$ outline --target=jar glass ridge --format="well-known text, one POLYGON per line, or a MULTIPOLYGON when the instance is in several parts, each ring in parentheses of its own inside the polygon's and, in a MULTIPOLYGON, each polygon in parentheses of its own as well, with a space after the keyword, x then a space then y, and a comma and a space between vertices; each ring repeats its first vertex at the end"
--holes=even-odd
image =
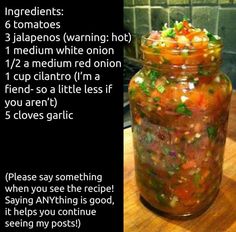
POLYGON ((179 43, 177 48, 175 42, 169 41, 168 47, 164 47, 168 41, 156 40, 151 41, 146 35, 141 41, 141 47, 143 67, 131 80, 129 86, 129 94, 132 123, 133 140, 135 156, 136 181, 142 198, 145 203, 162 214, 170 217, 179 218, 198 215, 209 207, 218 193, 221 180, 224 149, 226 138, 229 106, 232 90, 231 80, 220 70, 222 46, 221 40, 215 45, 210 47, 203 41, 199 42, 199 50, 197 42, 194 47, 187 49, 179 43), (160 49, 153 45, 159 44, 160 49))

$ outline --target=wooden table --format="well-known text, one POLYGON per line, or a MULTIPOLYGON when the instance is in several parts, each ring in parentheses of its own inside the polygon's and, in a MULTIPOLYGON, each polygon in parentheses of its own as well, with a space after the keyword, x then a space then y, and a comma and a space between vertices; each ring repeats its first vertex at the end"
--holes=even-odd
POLYGON ((124 226, 125 232, 236 232, 236 93, 234 92, 232 100, 229 121, 228 134, 226 144, 224 163, 224 172, 220 191, 215 201, 207 211, 197 218, 185 221, 170 220, 159 216, 148 210, 139 200, 139 194, 136 186, 134 174, 134 165, 131 129, 129 128, 124 130, 124 226))

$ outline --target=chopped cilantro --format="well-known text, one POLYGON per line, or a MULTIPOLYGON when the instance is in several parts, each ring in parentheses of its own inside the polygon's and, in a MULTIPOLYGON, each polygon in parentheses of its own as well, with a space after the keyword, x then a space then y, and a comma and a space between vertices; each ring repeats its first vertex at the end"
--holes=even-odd
POLYGON ((183 21, 188 21, 189 23, 190 19, 186 16, 184 16, 183 19, 183 21))
POLYGON ((149 79, 150 77, 151 81, 156 80, 160 75, 161 74, 157 71, 151 70, 149 74, 149 79))
POLYGON ((133 88, 132 87, 129 91, 129 94, 131 98, 136 94, 136 90, 133 88))
POLYGON ((157 79, 160 75, 161 74, 157 71, 151 70, 149 74, 149 77, 151 81, 151 88, 155 88, 156 81, 157 79))
POLYGON ((197 173, 195 173, 193 177, 193 181, 196 187, 199 187, 199 183, 201 179, 201 176, 199 172, 197 173))
POLYGON ((163 147, 162 149, 162 153, 165 155, 169 155, 170 151, 171 150, 167 147, 163 147))
POLYGON ((160 54, 160 49, 156 48, 153 48, 152 51, 154 54, 160 54))
POLYGON ((156 102, 160 101, 160 97, 155 97, 152 99, 156 102))
POLYGON ((166 88, 162 85, 161 85, 157 86, 157 88, 158 92, 163 93, 164 93, 165 89, 166 88))
POLYGON ((191 110, 189 109, 188 108, 186 105, 187 104, 181 103, 177 106, 176 111, 178 113, 184 115, 191 116, 192 114, 191 110))
POLYGON ((215 126, 211 126, 207 128, 208 137, 211 139, 215 139, 217 135, 218 128, 215 126))
POLYGON ((151 88, 154 89, 155 88, 155 84, 156 82, 155 81, 151 81, 151 88))
POLYGON ((170 61, 164 57, 162 57, 163 59, 163 64, 170 64, 170 61))
POLYGON ((204 76, 209 76, 211 73, 209 71, 202 69, 204 68, 200 65, 198 69, 198 74, 204 76))
POLYGON ((209 39, 209 41, 213 42, 213 43, 217 42, 217 40, 214 35, 209 32, 208 31, 207 35, 209 39))
POLYGON ((156 195, 158 201, 159 201, 160 204, 165 205, 167 204, 167 200, 164 194, 162 193, 163 194, 159 193, 156 195))
POLYGON ((208 88, 208 93, 210 94, 214 94, 215 90, 214 92, 214 89, 210 88, 209 90, 208 88))
POLYGON ((149 90, 145 82, 143 82, 139 84, 139 86, 144 93, 149 96, 150 94, 149 90))
POLYGON ((166 168, 169 175, 172 176, 181 169, 180 168, 177 164, 173 164, 171 165, 167 165, 167 167, 166 168))
POLYGON ((194 76, 190 76, 188 77, 189 79, 189 83, 194 83, 192 84, 197 85, 198 84, 198 80, 197 79, 196 80, 194 76))
POLYGON ((147 132, 144 140, 145 140, 146 143, 149 144, 153 142, 155 138, 155 137, 152 133, 148 132, 147 132))
POLYGON ((149 182, 150 186, 156 190, 160 191, 161 190, 163 189, 163 183, 155 178, 151 178, 149 182))

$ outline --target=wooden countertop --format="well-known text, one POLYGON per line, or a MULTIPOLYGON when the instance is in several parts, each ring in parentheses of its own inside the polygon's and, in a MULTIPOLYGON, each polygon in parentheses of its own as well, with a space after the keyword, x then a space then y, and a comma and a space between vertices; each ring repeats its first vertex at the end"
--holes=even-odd
POLYGON ((223 169, 224 169, 220 191, 215 201, 207 211, 197 218, 185 221, 170 220, 159 216, 148 210, 139 200, 139 194, 136 187, 134 172, 134 157, 133 153, 131 128, 129 128, 124 130, 124 226, 125 232, 236 232, 236 92, 234 92, 232 97, 229 121, 228 133, 225 152, 223 169))

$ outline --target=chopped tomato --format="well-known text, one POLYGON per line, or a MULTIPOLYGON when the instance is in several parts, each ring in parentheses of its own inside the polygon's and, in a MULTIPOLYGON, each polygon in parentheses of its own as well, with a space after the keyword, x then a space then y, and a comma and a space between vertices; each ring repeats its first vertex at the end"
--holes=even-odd
POLYGON ((208 47, 208 42, 207 41, 197 42, 193 41, 192 44, 195 49, 204 49, 208 47))
POLYGON ((176 189, 174 191, 176 196, 177 196, 182 200, 188 200, 192 198, 192 195, 194 192, 195 187, 192 185, 194 184, 188 183, 188 185, 180 186, 176 187, 176 189))
POLYGON ((189 32, 189 30, 184 28, 181 32, 183 35, 187 35, 189 32))
POLYGON ((209 103, 208 98, 206 96, 205 92, 201 91, 195 91, 193 92, 192 92, 190 96, 189 95, 190 99, 189 105, 193 108, 197 110, 196 111, 206 110, 207 107, 209 103))
POLYGON ((187 20, 183 20, 183 26, 187 29, 189 29, 190 28, 189 23, 187 20))
POLYGON ((165 47, 169 48, 167 49, 172 49, 177 47, 177 45, 176 40, 175 40, 171 38, 168 37, 166 38, 164 44, 165 42, 165 47))
POLYGON ((154 89, 151 94, 152 99, 153 98, 160 97, 161 94, 155 89, 154 89))
POLYGON ((219 104, 222 104, 223 100, 223 98, 222 91, 218 90, 217 92, 216 90, 215 96, 217 100, 218 105, 219 104))
POLYGON ((201 109, 206 109, 208 103, 206 97, 204 93, 199 93, 199 96, 197 101, 196 102, 197 106, 201 109))
POLYGON ((185 60, 185 64, 188 65, 198 65, 202 63, 203 63, 204 57, 202 52, 195 52, 193 53, 188 55, 185 60))
POLYGON ((148 61, 148 62, 155 63, 159 63, 160 61, 160 57, 152 53, 144 52, 144 59, 148 61))
POLYGON ((197 166, 195 160, 190 160, 188 161, 182 165, 182 168, 186 170, 187 169, 195 168, 197 166))
POLYGON ((184 64, 184 57, 181 55, 164 54, 163 53, 164 60, 170 61, 168 62, 174 65, 179 65, 184 64))
POLYGON ((140 117, 141 116, 136 114, 134 118, 136 123, 139 125, 141 124, 142 120, 142 118, 140 117))
POLYGON ((197 36, 200 38, 202 38, 206 36, 205 32, 201 31, 192 31, 187 35, 186 36, 189 40, 193 40, 194 37, 197 36))

